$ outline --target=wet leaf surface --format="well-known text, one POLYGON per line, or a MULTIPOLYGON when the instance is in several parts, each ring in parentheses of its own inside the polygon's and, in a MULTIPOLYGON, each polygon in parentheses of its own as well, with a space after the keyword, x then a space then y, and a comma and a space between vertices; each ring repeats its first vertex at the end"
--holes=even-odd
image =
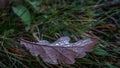
POLYGON ((94 38, 90 38, 85 40, 81 40, 77 42, 73 43, 69 43, 70 39, 69 37, 62 37, 53 43, 49 43, 48 41, 44 40, 40 40, 40 41, 36 43, 37 42, 32 42, 22 39, 21 38, 20 43, 24 45, 30 52, 33 56, 39 56, 44 60, 42 61, 47 62, 51 64, 56 64, 60 63, 73 64, 75 62, 75 58, 81 58, 85 56, 86 54, 86 52, 91 52, 94 48, 95 45, 98 40, 94 38))

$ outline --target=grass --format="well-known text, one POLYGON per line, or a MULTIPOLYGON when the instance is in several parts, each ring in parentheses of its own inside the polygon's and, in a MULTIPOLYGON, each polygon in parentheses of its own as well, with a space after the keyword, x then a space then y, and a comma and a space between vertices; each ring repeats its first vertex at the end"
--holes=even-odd
POLYGON ((44 0, 44 1, 41 0, 37 2, 36 1, 30 2, 30 0, 23 0, 22 3, 16 5, 14 2, 13 6, 23 5, 22 6, 26 9, 24 10, 29 12, 25 12, 21 15, 18 14, 20 13, 16 13, 11 8, 5 9, 7 8, 1 9, 0 10, 0 38, 0 67, 3 68, 42 68, 40 67, 47 68, 97 68, 119 68, 120 66, 120 59, 119 57, 120 53, 119 44, 120 36, 119 38, 120 30, 120 26, 119 28, 120 23, 118 23, 120 20, 120 16, 119 8, 117 5, 112 7, 102 8, 93 8, 92 6, 96 5, 100 5, 100 4, 105 2, 105 0, 100 0, 96 1, 90 0, 91 1, 77 0, 71 1, 65 0, 61 1, 57 0, 51 0, 53 1, 48 0, 44 0), (41 58, 31 56, 27 50, 19 44, 19 40, 18 40, 20 36, 27 38, 27 39, 36 41, 37 40, 33 37, 32 33, 38 33, 39 38, 42 39, 48 40, 52 42, 63 36, 69 36, 72 40, 71 42, 77 41, 80 39, 82 39, 90 37, 95 37, 99 38, 99 42, 97 43, 95 48, 93 52, 89 53, 87 53, 86 57, 82 58, 78 58, 75 63, 71 65, 63 64, 53 65, 43 62, 41 58), (24 14, 26 13, 27 15, 24 14))

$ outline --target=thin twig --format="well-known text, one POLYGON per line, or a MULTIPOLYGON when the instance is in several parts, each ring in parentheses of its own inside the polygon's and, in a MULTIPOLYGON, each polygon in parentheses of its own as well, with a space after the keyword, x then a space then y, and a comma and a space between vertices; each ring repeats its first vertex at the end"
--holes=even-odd
POLYGON ((110 7, 116 5, 120 5, 120 1, 118 0, 114 0, 112 1, 108 1, 99 5, 96 5, 92 7, 94 8, 103 8, 110 7))

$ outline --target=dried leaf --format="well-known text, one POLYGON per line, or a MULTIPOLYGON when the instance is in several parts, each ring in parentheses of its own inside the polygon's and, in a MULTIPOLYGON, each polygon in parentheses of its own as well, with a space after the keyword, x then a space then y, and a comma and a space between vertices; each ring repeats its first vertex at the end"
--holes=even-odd
POLYGON ((10 51, 9 52, 17 55, 18 56, 24 57, 22 56, 24 56, 24 52, 21 51, 23 50, 21 50, 16 47, 9 46, 5 48, 8 50, 6 51, 10 51))
POLYGON ((11 7, 11 5, 14 1, 16 4, 19 4, 21 0, 0 0, 0 9, 5 9, 3 8, 11 7))
POLYGON ((96 45, 97 39, 93 38, 88 39, 84 40, 81 40, 75 43, 69 43, 70 39, 69 37, 62 37, 53 43, 49 43, 48 41, 44 40, 42 40, 36 43, 37 42, 32 42, 22 39, 20 40, 21 44, 23 44, 30 52, 33 56, 39 56, 44 60, 42 61, 47 62, 51 64, 56 64, 60 63, 73 64, 75 62, 75 58, 81 58, 85 56, 86 54, 86 52, 91 52, 93 50, 95 43, 96 45))
POLYGON ((5 7, 7 3, 8 5, 9 1, 9 0, 0 0, 0 9, 5 7))

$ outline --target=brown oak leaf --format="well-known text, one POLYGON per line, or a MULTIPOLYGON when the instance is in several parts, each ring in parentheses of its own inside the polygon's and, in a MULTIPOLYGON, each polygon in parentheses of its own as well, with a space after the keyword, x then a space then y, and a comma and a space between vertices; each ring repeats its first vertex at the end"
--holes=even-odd
POLYGON ((24 45, 30 52, 33 56, 40 56, 43 60, 45 62, 52 64, 64 63, 67 64, 73 64, 75 62, 75 58, 81 58, 85 56, 86 54, 86 52, 91 52, 94 48, 94 46, 98 40, 99 39, 94 38, 90 38, 85 40, 81 40, 74 43, 69 43, 70 39, 69 37, 62 37, 53 43, 49 43, 49 42, 45 40, 41 40, 38 42, 32 42, 22 39, 21 38, 20 43, 24 45))

